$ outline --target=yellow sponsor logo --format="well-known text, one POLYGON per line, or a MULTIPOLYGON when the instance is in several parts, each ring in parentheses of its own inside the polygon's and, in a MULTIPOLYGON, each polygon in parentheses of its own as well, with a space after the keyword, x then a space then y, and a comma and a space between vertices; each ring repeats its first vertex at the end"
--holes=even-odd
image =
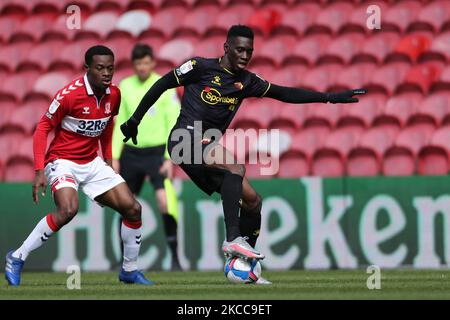
POLYGON ((219 103, 226 104, 230 104, 234 105, 238 104, 238 98, 234 97, 223 97, 219 91, 217 89, 206 87, 201 93, 201 99, 205 102, 211 105, 215 105, 219 103))

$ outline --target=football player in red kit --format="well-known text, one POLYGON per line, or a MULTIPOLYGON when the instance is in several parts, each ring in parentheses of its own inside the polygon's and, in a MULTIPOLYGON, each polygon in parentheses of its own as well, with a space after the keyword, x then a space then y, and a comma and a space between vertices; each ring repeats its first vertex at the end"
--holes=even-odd
POLYGON ((119 88, 111 83, 114 70, 114 54, 109 48, 102 46, 93 46, 85 52, 85 62, 86 74, 72 82, 57 92, 48 110, 41 119, 34 133, 34 158, 36 174, 33 185, 33 199, 36 204, 40 187, 44 196, 47 184, 50 185, 57 211, 49 214, 40 221, 19 249, 10 251, 6 257, 5 276, 9 285, 20 286, 21 273, 25 260, 31 252, 39 247, 78 213, 78 187, 82 190, 89 198, 120 213, 123 218, 121 236, 124 248, 122 268, 118 276, 121 282, 152 285, 137 268, 137 261, 141 240, 141 207, 130 191, 122 177, 112 169, 112 156, 111 145, 113 125, 113 117, 117 115, 121 97, 119 88), (51 130, 55 130, 55 135, 46 154, 47 137, 51 130), (101 145, 103 160, 97 155, 99 140, 101 145))

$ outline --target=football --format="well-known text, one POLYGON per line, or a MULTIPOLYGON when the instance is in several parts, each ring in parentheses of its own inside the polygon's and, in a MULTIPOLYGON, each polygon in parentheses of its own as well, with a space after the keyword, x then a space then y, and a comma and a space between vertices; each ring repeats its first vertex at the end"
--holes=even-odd
POLYGON ((237 257, 233 257, 226 260, 224 268, 224 272, 226 277, 230 282, 235 283, 253 283, 257 281, 261 275, 261 265, 258 260, 252 259, 247 261, 241 258, 237 257))

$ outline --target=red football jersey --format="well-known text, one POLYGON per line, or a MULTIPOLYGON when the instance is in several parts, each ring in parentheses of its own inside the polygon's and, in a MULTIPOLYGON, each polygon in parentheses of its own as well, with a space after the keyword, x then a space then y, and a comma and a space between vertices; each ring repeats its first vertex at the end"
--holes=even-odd
POLYGON ((98 143, 100 139, 104 159, 111 159, 111 145, 113 125, 113 118, 118 112, 121 97, 119 88, 114 85, 110 85, 99 102, 89 83, 86 74, 57 92, 48 110, 39 122, 34 135, 34 157, 36 170, 43 169, 47 163, 57 159, 66 159, 81 164, 90 163, 98 154, 98 143), (55 128, 55 135, 46 154, 47 137, 49 132, 55 128))

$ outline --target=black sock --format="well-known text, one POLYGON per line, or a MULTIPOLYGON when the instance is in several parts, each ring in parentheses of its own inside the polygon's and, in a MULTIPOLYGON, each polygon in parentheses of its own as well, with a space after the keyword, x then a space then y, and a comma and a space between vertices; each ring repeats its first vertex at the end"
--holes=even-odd
POLYGON ((239 219, 239 201, 242 195, 242 183, 243 179, 241 175, 234 174, 227 172, 224 176, 221 188, 221 194, 223 203, 224 217, 226 229, 226 235, 227 241, 231 241, 240 236, 239 219))
POLYGON ((177 240, 177 223, 173 216, 167 213, 163 213, 162 215, 163 219, 165 232, 168 244, 171 251, 173 264, 178 265, 179 265, 177 250, 178 241, 177 240))
POLYGON ((240 224, 240 231, 242 236, 248 236, 248 243, 253 247, 255 247, 257 239, 259 235, 261 224, 261 207, 262 207, 261 203, 255 208, 250 210, 241 207, 240 224))

